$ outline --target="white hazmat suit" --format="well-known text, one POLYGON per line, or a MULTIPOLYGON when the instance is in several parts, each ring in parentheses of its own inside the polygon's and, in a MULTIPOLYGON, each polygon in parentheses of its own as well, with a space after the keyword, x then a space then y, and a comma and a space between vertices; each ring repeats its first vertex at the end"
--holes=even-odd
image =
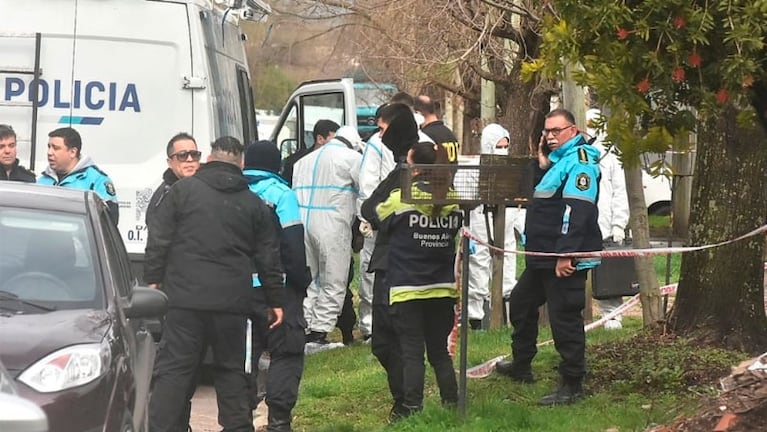
MULTIPOLYGON (((351 246, 352 236, 351 229, 355 216, 359 185, 359 171, 361 155, 336 138, 299 160, 295 165, 293 177, 293 188, 297 196, 306 233, 305 240, 307 263, 311 270, 313 282, 307 289, 307 296, 304 302, 304 311, 308 331, 327 333, 332 331, 343 306, 352 252, 351 246)), ((340 128, 337 134, 344 134, 340 128)))
MULTIPOLYGON (((468 316, 470 320, 482 320, 484 316, 484 302, 490 299, 490 280, 492 276, 492 257, 488 248, 484 246, 477 246, 475 252, 470 257, 468 316)), ((504 138, 509 139, 509 132, 500 125, 494 123, 488 125, 483 129, 481 137, 481 154, 508 154, 508 148, 496 148, 497 143, 504 138)), ((525 209, 507 208, 505 212, 505 239, 503 248, 507 250, 516 250, 516 243, 515 230, 521 233, 524 232, 525 209)), ((517 282, 516 275, 516 254, 505 254, 503 268, 503 296, 508 297, 517 282)), ((480 206, 471 211, 470 230, 484 241, 488 240, 487 226, 483 212, 485 206, 480 206)), ((491 213, 488 217, 491 231, 493 228, 493 218, 491 213)))

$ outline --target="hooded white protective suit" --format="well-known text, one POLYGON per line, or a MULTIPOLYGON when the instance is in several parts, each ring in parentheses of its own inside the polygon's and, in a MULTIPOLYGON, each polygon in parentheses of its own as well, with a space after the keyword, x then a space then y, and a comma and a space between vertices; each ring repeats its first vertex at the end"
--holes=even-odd
POLYGON ((339 140, 334 139, 301 159, 295 165, 293 177, 293 188, 297 196, 306 233, 305 240, 307 264, 311 268, 313 283, 307 288, 307 296, 304 302, 304 312, 307 323, 307 330, 327 333, 333 330, 343 306, 351 256, 352 224, 355 216, 359 185, 359 171, 361 155, 339 140))
MULTIPOLYGON (((603 133, 590 126, 602 116, 599 109, 589 109, 586 114, 587 124, 587 133, 591 136, 596 138, 591 144, 600 150, 600 159, 599 164, 601 175, 599 185, 599 195, 597 204, 599 213, 598 224, 604 241, 613 240, 616 244, 621 244, 625 237, 625 230, 629 221, 629 207, 626 189, 624 171, 616 154, 605 146, 603 142, 603 133)), ((609 314, 622 304, 622 297, 598 300, 599 307, 603 314, 609 314)), ((607 329, 620 328, 621 317, 619 316, 605 324, 607 329)))
MULTIPOLYGON (((490 298, 490 281, 492 274, 492 258, 488 248, 479 245, 470 257, 468 316, 470 320, 482 320, 484 316, 484 302, 490 298)), ((505 216, 505 239, 503 247, 507 250, 516 250, 516 241, 515 230, 521 233, 524 232, 525 210, 516 208, 507 208, 505 216)), ((500 125, 494 123, 488 125, 483 129, 481 137, 481 154, 507 154, 507 148, 496 148, 496 144, 503 138, 509 138, 509 132, 500 125)), ((517 282, 516 275, 516 254, 506 254, 504 258, 503 271, 503 296, 508 297, 517 282)), ((480 206, 471 211, 470 230, 486 242, 488 238, 487 227, 483 211, 485 206, 480 206)), ((491 213, 488 218, 492 231, 493 223, 493 218, 491 213)))

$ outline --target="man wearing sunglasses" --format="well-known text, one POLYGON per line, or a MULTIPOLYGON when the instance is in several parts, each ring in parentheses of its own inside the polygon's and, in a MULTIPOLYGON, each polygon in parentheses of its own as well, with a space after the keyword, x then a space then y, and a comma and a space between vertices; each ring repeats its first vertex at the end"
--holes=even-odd
POLYGON ((166 149, 168 167, 163 174, 163 183, 156 189, 151 198, 146 213, 146 223, 149 230, 152 227, 156 208, 160 205, 170 189, 179 179, 189 177, 196 173, 200 166, 201 152, 197 149, 197 145, 195 140, 189 133, 181 132, 172 137, 168 143, 166 149))
POLYGON ((17 148, 16 135, 13 129, 8 125, 0 125, 0 180, 5 180, 27 182, 34 183, 36 180, 35 174, 20 165, 17 156, 17 148))
MULTIPOLYGON (((201 152, 197 148, 196 140, 188 133, 182 132, 173 136, 166 146, 167 162, 168 167, 163 174, 163 182, 153 193, 146 211, 146 224, 149 231, 157 229, 156 215, 157 209, 163 202, 171 188, 178 180, 194 175, 200 167, 201 152)), ((191 412, 191 400, 196 389, 196 382, 188 390, 187 403, 178 421, 178 431, 184 431, 188 429, 191 412)))
POLYGON ((154 385, 149 406, 149 430, 156 432, 173 432, 177 430, 204 353, 209 345, 213 352, 215 386, 217 393, 219 422, 225 431, 253 431, 248 377, 243 366, 246 355, 246 321, 253 311, 254 291, 252 284, 253 274, 257 274, 270 312, 270 331, 282 324, 284 290, 280 266, 279 241, 273 214, 264 202, 249 190, 248 181, 242 174, 244 146, 234 137, 221 137, 212 143, 206 164, 193 175, 179 180, 168 192, 156 213, 156 227, 149 230, 144 266, 144 278, 149 287, 161 288, 168 297, 168 309, 155 367, 154 385))
MULTIPOLYGON (((556 348, 562 358, 559 365, 560 383, 556 390, 539 401, 540 405, 550 406, 573 403, 584 397, 582 384, 585 373, 585 337, 582 314, 585 304, 585 285, 587 270, 599 264, 599 260, 563 257, 526 256, 526 267, 510 296, 510 318, 513 328, 511 341, 512 361, 501 361, 496 365, 497 371, 518 382, 531 383, 535 381, 531 364, 537 352, 538 310, 545 302, 548 306, 549 319, 556 348)), ((531 202, 526 211, 525 230, 525 249, 530 252, 565 253, 602 250, 602 238, 598 224, 597 198, 600 174, 598 162, 600 151, 589 145, 576 127, 573 114, 563 109, 556 109, 546 115, 542 139, 539 144, 538 166, 541 170, 531 202)))

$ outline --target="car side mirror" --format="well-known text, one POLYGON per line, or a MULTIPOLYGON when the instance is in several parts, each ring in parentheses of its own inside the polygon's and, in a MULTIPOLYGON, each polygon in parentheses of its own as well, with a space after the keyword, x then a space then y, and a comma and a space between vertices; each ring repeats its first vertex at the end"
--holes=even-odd
POLYGON ((123 309, 127 318, 156 318, 165 315, 168 307, 168 299, 164 292, 151 288, 138 286, 133 288, 132 294, 127 306, 123 309))
POLYGON ((0 429, 4 432, 48 432, 48 423, 46 415, 41 408, 32 402, 12 394, 0 393, 0 429))

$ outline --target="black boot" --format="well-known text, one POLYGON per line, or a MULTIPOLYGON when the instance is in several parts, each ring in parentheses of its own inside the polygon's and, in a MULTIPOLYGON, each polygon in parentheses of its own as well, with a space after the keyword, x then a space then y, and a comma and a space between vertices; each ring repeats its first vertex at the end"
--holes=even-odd
POLYGON ((390 412, 389 417, 389 423, 393 423, 417 413, 423 410, 423 406, 409 406, 399 402, 395 402, 390 412))
POLYGON ((579 400, 584 398, 584 393, 581 378, 567 378, 563 377, 560 381, 558 388, 552 393, 539 400, 538 404, 544 406, 553 406, 558 405, 571 404, 579 400))
POLYGON ((268 415, 268 423, 266 431, 269 432, 292 432, 291 423, 291 415, 279 412, 273 413, 271 408, 268 415))
POLYGON ((521 365, 511 361, 501 360, 496 365, 496 371, 500 374, 510 377, 514 381, 527 384, 535 383, 536 379, 529 364, 525 365, 521 365))

